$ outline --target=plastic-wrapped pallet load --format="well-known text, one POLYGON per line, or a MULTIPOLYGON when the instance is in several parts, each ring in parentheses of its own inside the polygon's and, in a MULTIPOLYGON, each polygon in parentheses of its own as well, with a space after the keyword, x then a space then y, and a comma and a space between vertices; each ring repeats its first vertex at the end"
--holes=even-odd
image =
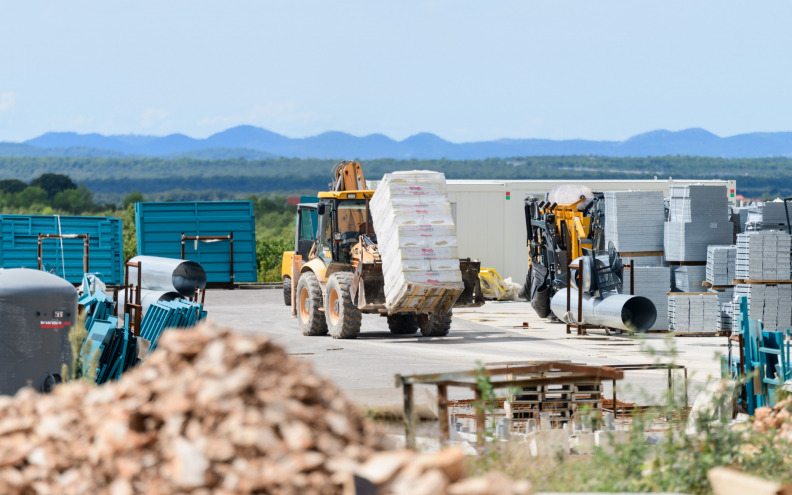
POLYGON ((737 246, 727 246, 709 245, 707 251, 706 281, 713 286, 723 286, 732 285, 736 276, 735 269, 736 271, 737 246))
POLYGON ((702 291, 703 283, 706 278, 706 266, 675 266, 672 272, 672 285, 677 292, 698 292, 702 291))
MULTIPOLYGON (((780 230, 787 230, 787 215, 785 203, 783 201, 763 202, 749 207, 746 223, 749 230, 757 231, 780 230)), ((790 211, 790 216, 792 219, 792 211, 790 211)))
POLYGON ((744 296, 747 298, 749 318, 762 321, 764 330, 772 331, 790 326, 792 322, 792 285, 786 284, 740 284, 734 287, 733 302, 733 331, 739 330, 740 313, 740 298, 744 296))
MULTIPOLYGON (((668 298, 667 294, 670 290, 671 280, 670 267, 648 266, 636 266, 633 276, 634 290, 635 295, 642 296, 650 299, 655 306, 657 315, 654 325, 648 330, 668 330, 669 326, 668 303, 668 298)), ((621 293, 624 294, 629 294, 629 271, 625 270, 624 275, 625 278, 621 293)))
MULTIPOLYGON (((665 212, 663 195, 662 191, 607 191, 605 195, 605 241, 612 241, 619 252, 663 251, 664 227, 665 212)), ((640 264, 641 259, 636 257, 636 263, 640 264)))
POLYGON ((674 186, 670 188, 671 196, 669 202, 669 221, 664 224, 664 247, 666 259, 670 261, 692 261, 705 262, 707 258, 707 247, 711 245, 733 244, 734 226, 728 219, 729 215, 726 187, 716 186, 690 185, 688 186, 674 186))
POLYGON ((709 292, 700 294, 672 294, 668 296, 669 318, 669 330, 678 333, 716 333, 719 319, 719 309, 717 297, 709 292))
POLYGON ((786 232, 774 231, 757 231, 738 234, 737 239, 736 268, 735 272, 736 278, 746 280, 790 280, 790 249, 792 249, 792 238, 786 232))
POLYGON ((423 286, 440 287, 464 290, 460 268, 455 226, 446 192, 445 174, 429 171, 406 171, 386 174, 380 182, 370 203, 371 212, 383 265, 384 287, 386 306, 389 310, 397 306, 417 287, 423 286))

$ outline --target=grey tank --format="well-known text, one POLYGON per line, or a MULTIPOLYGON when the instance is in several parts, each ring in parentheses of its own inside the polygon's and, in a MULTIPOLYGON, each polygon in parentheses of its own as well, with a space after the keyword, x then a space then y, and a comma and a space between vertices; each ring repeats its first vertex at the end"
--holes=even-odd
POLYGON ((63 364, 71 365, 71 353, 68 335, 77 322, 77 291, 69 282, 57 276, 45 272, 29 269, 0 269, 0 345, 0 394, 13 394, 28 384, 38 391, 49 391, 53 385, 61 379, 60 375, 63 364))

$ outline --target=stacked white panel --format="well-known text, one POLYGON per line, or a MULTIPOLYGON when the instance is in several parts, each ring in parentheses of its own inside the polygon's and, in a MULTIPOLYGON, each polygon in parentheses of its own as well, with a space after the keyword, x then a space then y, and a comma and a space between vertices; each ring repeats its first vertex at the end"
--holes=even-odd
POLYGON ((721 286, 732 285, 733 281, 736 277, 736 269, 737 247, 733 246, 712 245, 707 248, 706 282, 714 286, 721 286))
POLYGON ((662 191, 607 191, 605 195, 605 236, 606 242, 612 241, 619 252, 662 251, 664 235, 663 225, 665 218, 664 200, 662 191))
MULTIPOLYGON (((747 218, 748 230, 758 231, 777 230, 787 231, 787 215, 785 203, 781 201, 774 201, 757 204, 750 207, 747 218)), ((792 220, 792 208, 790 208, 790 217, 792 220)))
POLYGON ((706 266, 677 266, 673 268, 672 277, 672 286, 676 292, 701 292, 706 276, 706 266))
POLYGON ((716 221, 725 221, 728 217, 728 201, 726 187, 716 187, 700 185, 689 185, 685 186, 670 186, 669 221, 674 222, 692 222, 704 219, 716 221))
POLYGON ((429 171, 408 171, 386 174, 380 182, 370 202, 371 214, 382 260, 386 306, 391 308, 396 302, 401 290, 407 284, 419 284, 463 288, 455 226, 446 192, 445 176, 441 173, 429 171))
POLYGON ((790 280, 790 248, 792 248, 792 239, 786 232, 776 231, 756 231, 737 235, 736 278, 747 280, 790 280))
POLYGON ((712 187, 697 185, 675 186, 670 187, 669 221, 665 223, 664 240, 665 257, 669 261, 707 261, 707 246, 714 244, 732 244, 734 228, 730 221, 726 191, 726 187, 712 187))
POLYGON ((747 300, 749 318, 762 321, 765 330, 772 331, 792 325, 792 285, 786 284, 773 285, 763 284, 741 284, 735 286, 732 303, 734 312, 733 327, 735 331, 739 329, 739 312, 740 298, 744 296, 747 300))
POLYGON ((704 294, 683 295, 679 294, 672 294, 668 296, 669 316, 669 330, 678 333, 714 333, 718 332, 719 312, 718 299, 714 295, 704 294))
MULTIPOLYGON (((648 330, 667 330, 669 325, 668 318, 668 298, 667 294, 670 289, 670 267, 641 266, 636 268, 633 277, 635 295, 645 297, 651 300, 655 306, 657 313, 657 318, 654 325, 648 330)), ((629 294, 629 271, 625 270, 624 275, 625 278, 621 293, 624 294, 629 294)))

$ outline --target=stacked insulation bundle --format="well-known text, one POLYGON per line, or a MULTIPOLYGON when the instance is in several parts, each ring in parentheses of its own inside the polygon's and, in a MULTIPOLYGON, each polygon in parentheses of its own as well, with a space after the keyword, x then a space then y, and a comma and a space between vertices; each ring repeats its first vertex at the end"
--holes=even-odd
POLYGON ((389 309, 397 305, 409 285, 423 284, 464 289, 460 270, 455 226, 446 192, 444 173, 428 171, 402 171, 384 175, 370 202, 370 207, 379 249, 383 264, 384 286, 386 305, 389 309))
MULTIPOLYGON (((607 191, 605 195, 605 236, 606 242, 612 241, 619 252, 631 252, 662 251, 664 247, 664 226, 665 214, 663 193, 659 191, 607 191)), ((641 259, 635 258, 636 263, 640 263, 641 259)))
POLYGON ((736 270, 736 278, 748 280, 788 280, 790 276, 790 250, 792 246, 792 239, 786 232, 774 231, 761 231, 741 234, 737 235, 736 270))
POLYGON ((739 331, 740 311, 740 298, 744 296, 748 299, 748 318, 762 321, 764 330, 773 331, 790 326, 792 322, 792 286, 785 284, 776 285, 758 284, 741 284, 734 287, 733 312, 733 331, 739 331))
POLYGON ((728 220, 729 214, 726 190, 725 186, 688 185, 690 186, 672 186, 670 190, 669 221, 665 223, 664 243, 666 260, 671 261, 693 261, 704 262, 707 258, 707 246, 712 245, 733 244, 733 224, 728 220))
POLYGON ((675 266, 672 274, 673 278, 672 285, 677 292, 701 292, 706 276, 706 266, 675 266))
POLYGON ((782 201, 775 201, 762 203, 749 207, 746 224, 750 227, 748 230, 760 231, 775 230, 787 230, 787 215, 785 203, 782 201))
POLYGON ((758 231, 738 235, 737 246, 737 259, 736 278, 748 280, 760 280, 764 283, 739 284, 735 286, 733 304, 734 315, 733 328, 739 330, 739 303, 742 296, 747 297, 749 318, 762 321, 765 330, 771 331, 790 326, 792 322, 792 284, 775 284, 774 281, 788 281, 790 277, 790 249, 792 245, 792 239, 786 232, 774 231, 758 231))
MULTIPOLYGON (((667 330, 669 325, 668 316, 668 298, 667 294, 670 290, 671 278, 671 267, 649 266, 636 266, 633 276, 634 290, 635 295, 646 297, 651 300, 656 309, 657 317, 653 326, 647 330, 667 330)), ((624 275, 624 281, 621 292, 623 294, 629 294, 629 272, 625 270, 624 275)))
POLYGON ((668 296, 669 330, 678 333, 717 333, 719 314, 718 298, 712 293, 704 293, 702 294, 672 294, 668 296))
POLYGON ((706 281, 713 286, 727 286, 732 285, 733 281, 736 277, 736 271, 737 246, 728 246, 710 245, 707 250, 706 281))

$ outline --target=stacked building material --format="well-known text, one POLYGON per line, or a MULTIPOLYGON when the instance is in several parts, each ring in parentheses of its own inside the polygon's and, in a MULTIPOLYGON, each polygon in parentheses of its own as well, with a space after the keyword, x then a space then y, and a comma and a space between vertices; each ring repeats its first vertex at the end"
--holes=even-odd
POLYGON ((729 332, 732 328, 733 311, 732 304, 734 289, 733 287, 729 287, 716 290, 712 289, 709 290, 717 295, 719 309, 718 326, 718 332, 729 332))
POLYGON ((717 332, 719 313, 718 299, 715 294, 704 293, 700 294, 672 294, 668 296, 669 330, 678 333, 713 334, 717 332))
POLYGON ((790 280, 790 249, 792 249, 792 238, 786 232, 776 231, 760 231, 741 234, 737 236, 736 270, 735 274, 737 279, 750 280, 790 280))
POLYGON ((707 257, 707 246, 714 244, 732 244, 734 232, 732 223, 728 219, 728 206, 725 186, 715 186, 689 185, 691 186, 672 186, 669 207, 669 221, 665 223, 664 243, 666 259, 670 261, 692 261, 705 262, 707 257))
MULTIPOLYGON (((670 290, 671 284, 671 267, 649 266, 637 266, 633 274, 634 294, 640 296, 650 299, 655 306, 657 313, 657 318, 654 324, 649 330, 667 330, 669 327, 668 316, 668 298, 667 294, 670 290)), ((629 294, 630 289, 629 272, 625 270, 624 275, 624 281, 621 292, 623 294, 629 294)))
POLYGON ((383 272, 385 283, 386 306, 393 307, 402 298, 406 287, 417 284, 458 288, 463 289, 460 269, 455 226, 446 192, 445 176, 441 173, 428 171, 411 171, 386 174, 380 182, 370 203, 372 217, 383 262, 383 272))
POLYGON ((707 250, 706 281, 713 286, 725 286, 732 285, 736 276, 735 269, 736 271, 737 246, 730 246, 710 245, 707 250))
POLYGON ((748 230, 758 231, 777 230, 787 230, 787 216, 785 208, 785 203, 780 201, 760 203, 749 208, 746 224, 748 225, 748 230))
POLYGON ((663 227, 665 214, 663 193, 659 191, 607 191, 605 195, 605 236, 606 242, 612 241, 619 252, 627 252, 663 251, 664 232, 663 227))
POLYGON ((734 289, 732 306, 733 312, 733 331, 739 331, 739 301, 742 296, 747 297, 749 319, 762 320, 764 330, 772 331, 792 325, 792 285, 786 284, 737 284, 734 289))
POLYGON ((672 272, 672 286, 676 292, 701 292, 703 287, 702 283, 706 280, 706 266, 675 266, 672 272))

